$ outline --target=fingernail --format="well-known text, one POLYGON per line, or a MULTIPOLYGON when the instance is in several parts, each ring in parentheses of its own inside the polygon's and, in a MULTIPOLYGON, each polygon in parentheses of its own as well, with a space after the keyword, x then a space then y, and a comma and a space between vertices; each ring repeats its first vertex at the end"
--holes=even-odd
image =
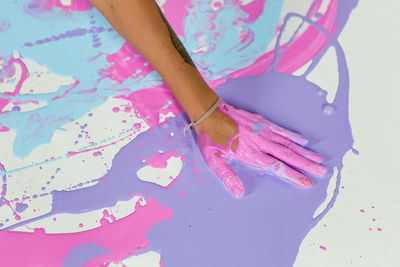
POLYGON ((243 189, 241 189, 238 185, 237 187, 236 185, 232 187, 231 190, 236 197, 241 197, 243 194, 243 189))
POLYGON ((306 178, 301 178, 301 180, 304 186, 307 187, 311 186, 312 185, 312 181, 310 179, 306 178))

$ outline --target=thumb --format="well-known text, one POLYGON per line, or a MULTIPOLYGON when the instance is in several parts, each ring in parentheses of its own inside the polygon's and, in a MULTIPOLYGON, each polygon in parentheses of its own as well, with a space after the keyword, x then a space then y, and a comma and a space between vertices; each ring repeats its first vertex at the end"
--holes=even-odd
POLYGON ((206 160, 207 164, 215 173, 222 181, 226 189, 232 193, 234 197, 239 198, 243 196, 244 192, 244 187, 242 181, 230 167, 226 160, 220 156, 214 155, 210 157, 206 160))

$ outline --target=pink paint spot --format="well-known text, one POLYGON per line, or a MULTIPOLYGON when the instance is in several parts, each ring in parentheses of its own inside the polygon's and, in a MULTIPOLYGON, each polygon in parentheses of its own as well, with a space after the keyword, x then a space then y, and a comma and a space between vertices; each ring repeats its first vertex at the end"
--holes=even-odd
POLYGON ((374 218, 372 218, 372 221, 376 221, 376 219, 374 218))
POLYGON ((172 153, 160 153, 158 152, 152 156, 147 160, 148 164, 149 165, 155 168, 163 168, 167 167, 167 160, 172 157, 179 157, 179 155, 176 155, 172 153))
POLYGON ((179 192, 179 194, 182 198, 183 197, 187 194, 184 192, 179 192))
POLYGON ((266 1, 264 0, 254 0, 245 5, 244 3, 248 1, 236 1, 241 5, 240 8, 249 15, 244 21, 249 22, 253 22, 261 15, 264 10, 264 5, 266 1))
POLYGON ((383 229, 378 227, 377 230, 379 231, 383 231, 381 230, 383 229))
POLYGON ((121 110, 117 107, 115 107, 111 110, 115 113, 117 113, 121 110))
POLYGON ((80 228, 83 228, 83 224, 81 222, 79 225, 80 228))
POLYGON ((220 2, 215 2, 212 4, 216 7, 221 7, 222 5, 222 3, 220 2))
POLYGON ((71 4, 69 5, 63 5, 61 1, 59 0, 46 0, 46 7, 50 10, 54 7, 62 8, 67 13, 75 11, 85 11, 89 10, 93 7, 89 1, 85 0, 71 0, 71 4))
POLYGON ((97 157, 103 154, 99 151, 96 152, 94 152, 93 155, 95 157, 97 157))
POLYGON ((0 98, 0 113, 4 107, 9 103, 9 100, 5 98, 0 98))
POLYGON ((320 246, 320 249, 326 251, 326 247, 324 246, 320 246))
POLYGON ((4 126, 0 123, 0 132, 6 132, 10 130, 9 128, 4 126))
POLYGON ((360 212, 364 213, 365 211, 366 210, 360 209, 360 212))

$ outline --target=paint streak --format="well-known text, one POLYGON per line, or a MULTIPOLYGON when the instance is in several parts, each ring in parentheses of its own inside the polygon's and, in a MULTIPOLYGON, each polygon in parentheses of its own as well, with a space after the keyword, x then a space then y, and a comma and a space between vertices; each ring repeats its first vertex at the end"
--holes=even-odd
POLYGON ((111 252, 90 261, 87 266, 92 266, 122 259, 128 256, 136 254, 137 251, 145 249, 148 245, 146 238, 146 234, 151 226, 161 221, 172 219, 172 210, 163 206, 156 200, 152 198, 146 199, 147 205, 143 207, 137 204, 135 208, 135 212, 126 217, 111 223, 105 220, 101 227, 79 233, 65 234, 46 234, 43 229, 35 229, 35 233, 11 232, 0 232, 0 239, 8 245, 0 250, 0 257, 4 266, 29 266, 34 265, 49 266, 60 266, 67 253, 75 247, 81 244, 95 243, 109 250, 111 252), (19 256, 22 250, 24 257, 19 256))

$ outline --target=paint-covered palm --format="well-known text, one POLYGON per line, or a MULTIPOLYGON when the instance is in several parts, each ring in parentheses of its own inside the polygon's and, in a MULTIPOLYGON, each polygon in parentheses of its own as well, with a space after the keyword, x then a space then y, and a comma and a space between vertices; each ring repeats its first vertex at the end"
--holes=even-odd
POLYGON ((242 181, 230 167, 228 163, 227 158, 239 160, 249 165, 266 170, 269 172, 287 180, 300 187, 307 188, 311 186, 312 182, 307 176, 293 168, 294 167, 315 176, 323 176, 326 172, 326 167, 321 164, 322 158, 315 153, 304 148, 308 141, 305 137, 281 127, 267 120, 261 116, 238 108, 221 101, 216 110, 205 120, 195 127, 197 135, 197 141, 201 152, 207 164, 223 182, 225 186, 235 197, 239 197, 243 196, 244 188, 242 181))

